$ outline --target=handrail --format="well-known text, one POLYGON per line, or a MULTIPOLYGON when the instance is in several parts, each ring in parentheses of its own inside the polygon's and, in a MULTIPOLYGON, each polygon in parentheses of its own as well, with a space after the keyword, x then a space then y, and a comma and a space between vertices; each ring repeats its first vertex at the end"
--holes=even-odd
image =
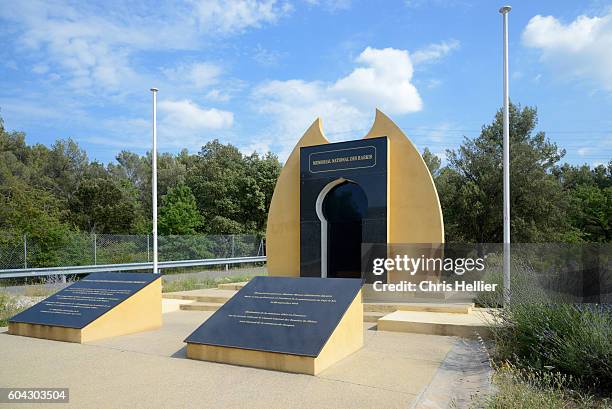
MULTIPOLYGON (((75 266, 53 267, 13 269, 0 269, 0 278, 9 278, 32 277, 55 275, 78 274, 83 274, 97 272, 111 272, 122 271, 147 270, 153 268, 153 262, 140 262, 136 263, 111 264, 95 265, 75 266)), ((265 262, 267 256, 251 256, 247 257, 240 257, 209 259, 165 261, 158 262, 158 269, 200 266, 265 262)))

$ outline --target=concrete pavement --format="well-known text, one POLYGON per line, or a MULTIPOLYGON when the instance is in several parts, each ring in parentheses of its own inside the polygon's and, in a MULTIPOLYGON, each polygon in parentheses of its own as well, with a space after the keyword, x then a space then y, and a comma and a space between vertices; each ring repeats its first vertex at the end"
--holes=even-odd
MULTIPOLYGON (((376 331, 375 326, 366 324, 364 348, 316 376, 283 373, 186 359, 183 339, 212 314, 204 311, 177 311, 164 314, 164 326, 157 330, 109 339, 89 344, 74 344, 7 335, 6 329, 0 329, 0 357, 2 364, 0 375, 0 387, 70 387, 70 404, 52 407, 97 408, 307 408, 406 408, 416 403, 439 371, 449 352, 459 339, 453 337, 376 331)), ((31 404, 32 408, 41 408, 42 404, 31 404)), ((31 406, 20 403, 19 408, 31 406)))

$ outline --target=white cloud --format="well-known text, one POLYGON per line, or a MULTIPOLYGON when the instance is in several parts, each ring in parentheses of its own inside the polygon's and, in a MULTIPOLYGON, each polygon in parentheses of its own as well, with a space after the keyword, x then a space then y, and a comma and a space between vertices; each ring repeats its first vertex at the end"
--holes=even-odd
POLYGON ((341 10, 346 10, 351 8, 352 4, 352 0, 305 0, 308 5, 315 6, 322 6, 329 11, 334 12, 341 10))
POLYGON ((250 155, 254 153, 264 154, 273 150, 271 147, 272 140, 270 138, 266 138, 261 140, 251 141, 244 146, 240 147, 241 152, 246 155, 250 155))
POLYGON ((427 63, 432 63, 437 61, 443 58, 447 55, 452 51, 458 49, 460 46, 460 41, 453 39, 449 40, 438 43, 431 44, 423 48, 418 50, 411 54, 412 62, 416 65, 427 63))
POLYGON ((578 149, 577 150, 578 155, 583 156, 584 156, 593 152, 593 148, 589 147, 582 147, 578 149))
POLYGON ((206 92, 205 98, 211 101, 222 102, 226 102, 230 100, 231 96, 228 94, 218 89, 212 89, 212 90, 207 93, 206 92))
POLYGON ((210 130, 228 128, 232 126, 234 118, 232 112, 220 110, 215 108, 208 109, 199 107, 197 104, 189 100, 180 100, 176 101, 168 100, 164 100, 159 103, 159 109, 163 117, 162 122, 174 127, 192 130, 210 130))
POLYGON ((285 2, 280 3, 275 0, 234 0, 230 1, 214 0, 195 1, 194 11, 198 20, 199 26, 205 30, 226 33, 240 32, 250 27, 259 27, 264 23, 274 23, 281 17, 291 12, 291 6, 285 2))
POLYGON ((612 90, 612 37, 612 9, 607 14, 599 17, 580 16, 566 25, 554 17, 537 15, 530 20, 522 34, 522 40, 525 45, 539 50, 542 61, 550 64, 555 73, 571 77, 585 78, 596 81, 608 90, 612 90))
POLYGON ((255 89, 255 96, 262 104, 258 106, 259 112, 268 114, 280 124, 282 129, 293 133, 292 137, 299 137, 294 131, 301 132, 319 115, 331 125, 326 129, 330 132, 345 132, 354 129, 356 124, 361 123, 362 112, 347 101, 334 95, 327 84, 315 81, 309 82, 298 80, 289 80, 287 81, 271 81, 261 85, 255 89))
POLYGON ((258 44, 255 48, 253 52, 253 59, 259 64, 265 67, 272 67, 278 65, 279 62, 283 55, 279 52, 273 50, 269 50, 265 48, 258 44))
POLYGON ((188 81, 193 86, 197 88, 203 88, 218 83, 222 70, 218 65, 206 62, 201 62, 184 65, 180 65, 176 67, 162 69, 162 71, 169 80, 183 82, 188 81))
POLYGON ((418 92, 412 83, 413 69, 408 51, 390 48, 376 49, 368 47, 359 55, 356 61, 366 66, 357 68, 350 74, 338 80, 329 90, 352 101, 357 105, 366 106, 377 106, 392 114, 402 114, 421 110, 422 102, 418 92))
MULTIPOLYGON (((158 104, 159 115, 158 126, 158 143, 161 149, 178 149, 187 148, 197 150, 208 140, 226 131, 233 126, 234 117, 232 112, 211 108, 205 108, 189 100, 161 100, 158 104), (214 136, 211 132, 215 132, 214 136)), ((101 128, 109 137, 92 136, 83 138, 86 142, 118 148, 150 149, 152 124, 150 118, 118 117, 102 121, 101 128)))
MULTIPOLYGON (((290 7, 274 0, 234 0, 230 1, 210 0, 190 0, 149 8, 145 13, 137 3, 114 3, 109 7, 86 2, 70 2, 63 0, 52 2, 34 0, 26 2, 0 2, 0 19, 10 23, 17 34, 16 51, 22 54, 30 53, 40 59, 40 63, 61 74, 73 90, 101 93, 124 93, 132 89, 142 89, 143 84, 150 82, 147 74, 138 70, 132 60, 134 54, 141 51, 182 50, 198 50, 212 36, 220 33, 231 34, 273 23, 290 12, 290 7)), ((216 72, 210 72, 211 66, 194 65, 190 79, 200 86, 210 81, 216 72)))
POLYGON ((378 107, 391 114, 404 114, 419 111, 422 107, 422 101, 416 88, 412 83, 413 68, 407 51, 390 48, 376 49, 368 47, 355 59, 361 66, 334 82, 293 80, 281 81, 269 81, 256 87, 253 96, 258 111, 269 116, 273 124, 273 129, 268 132, 275 135, 274 144, 278 145, 281 159, 286 159, 293 144, 316 117, 321 117, 324 121, 325 132, 333 140, 339 140, 335 135, 353 136, 354 133, 361 132, 371 124, 374 108, 378 107))

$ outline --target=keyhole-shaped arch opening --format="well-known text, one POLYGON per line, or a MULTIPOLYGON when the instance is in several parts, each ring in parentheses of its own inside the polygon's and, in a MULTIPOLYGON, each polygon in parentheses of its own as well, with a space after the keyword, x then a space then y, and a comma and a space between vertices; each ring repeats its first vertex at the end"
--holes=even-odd
POLYGON ((321 276, 333 278, 361 278, 361 248, 363 233, 363 220, 366 216, 368 205, 367 197, 364 191, 357 183, 343 178, 339 178, 331 182, 323 188, 317 199, 316 206, 317 215, 321 223, 321 276))

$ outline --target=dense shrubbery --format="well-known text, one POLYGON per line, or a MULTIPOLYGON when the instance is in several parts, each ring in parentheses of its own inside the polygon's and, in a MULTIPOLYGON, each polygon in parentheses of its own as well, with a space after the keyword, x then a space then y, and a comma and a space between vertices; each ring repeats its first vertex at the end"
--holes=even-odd
MULTIPOLYGON (((39 144, 28 145, 23 132, 8 132, 0 117, 0 246, 22 241, 24 233, 30 239, 39 242, 40 251, 32 261, 38 265, 60 265, 63 255, 57 252, 68 244, 68 236, 75 233, 120 234, 146 234, 151 232, 151 156, 122 151, 118 154, 115 161, 107 165, 89 160, 86 153, 72 140, 58 140, 50 147, 39 144)), ((277 157, 273 153, 244 155, 237 147, 214 140, 209 142, 196 154, 190 154, 185 150, 177 154, 163 153, 158 155, 159 233, 163 235, 190 234, 264 234, 267 211, 281 166, 277 157)))
POLYGON ((517 365, 544 371, 556 371, 571 376, 582 389, 608 395, 612 394, 612 309, 601 305, 546 304, 529 304, 517 303, 498 311, 497 316, 500 324, 494 332, 496 344, 495 354, 498 359, 510 361, 517 365))
MULTIPOLYGON (((512 268, 511 303, 503 308, 495 308, 491 310, 495 319, 490 320, 494 343, 492 356, 498 365, 497 378, 499 390, 496 396, 490 399, 485 407, 495 408, 510 407, 540 408, 553 407, 600 407, 590 401, 589 395, 612 398, 612 306, 596 304, 575 304, 572 296, 544 290, 539 284, 538 275, 530 265, 514 258, 512 268), (551 379, 563 379, 563 383, 549 384, 551 379)), ((502 293, 480 293, 476 299, 483 307, 500 307, 502 303, 502 293)), ((489 273, 485 280, 502 284, 501 259, 491 260, 489 273)))

